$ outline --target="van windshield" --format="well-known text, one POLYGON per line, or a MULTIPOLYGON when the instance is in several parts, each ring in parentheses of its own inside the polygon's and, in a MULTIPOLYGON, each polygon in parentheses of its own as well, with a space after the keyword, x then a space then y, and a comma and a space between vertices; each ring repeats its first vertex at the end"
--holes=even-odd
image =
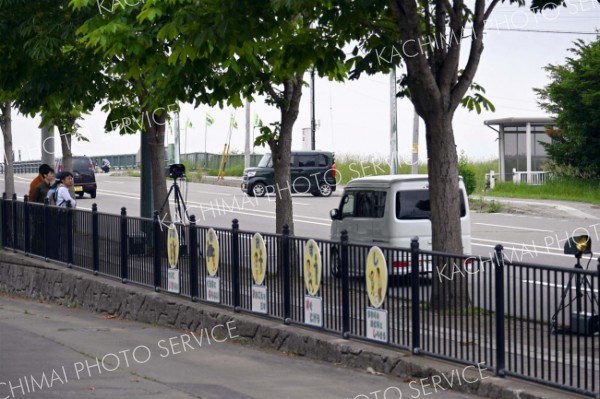
POLYGON ((341 213, 342 217, 382 218, 384 216, 386 196, 386 191, 347 191, 342 199, 341 213))
MULTIPOLYGON (((396 218, 404 220, 421 219, 430 219, 431 215, 429 196, 429 190, 409 190, 407 191, 398 191, 396 195, 396 218)), ((466 214, 465 201, 462 190, 459 192, 461 213, 460 217, 464 217, 466 214)))
POLYGON ((261 168, 263 168, 272 167, 271 156, 271 154, 264 154, 257 166, 261 168))

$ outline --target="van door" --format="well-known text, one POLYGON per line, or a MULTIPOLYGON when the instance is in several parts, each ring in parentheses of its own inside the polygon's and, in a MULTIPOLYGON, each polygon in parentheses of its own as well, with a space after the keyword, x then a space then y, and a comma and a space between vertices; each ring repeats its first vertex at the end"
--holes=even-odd
POLYGON ((294 164, 291 169, 292 169, 291 175, 292 179, 291 184, 293 190, 298 193, 307 193, 311 192, 311 180, 315 177, 310 175, 314 174, 318 174, 317 159, 317 154, 296 154, 294 158, 295 160, 294 164))
POLYGON ((342 230, 347 230, 350 242, 369 244, 376 242, 373 237, 380 238, 382 231, 387 231, 384 218, 386 197, 386 191, 364 190, 346 190, 342 198, 339 213, 341 218, 332 221, 332 239, 339 239, 342 230))

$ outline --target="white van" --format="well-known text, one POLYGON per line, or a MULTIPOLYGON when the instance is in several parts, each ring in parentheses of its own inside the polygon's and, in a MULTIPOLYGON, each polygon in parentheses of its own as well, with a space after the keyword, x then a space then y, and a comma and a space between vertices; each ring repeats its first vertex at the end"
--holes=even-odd
MULTIPOLYGON (((405 248, 410 248, 411 238, 418 235, 420 249, 431 250, 431 230, 429 196, 429 183, 427 175, 382 175, 351 180, 345 188, 339 208, 330 210, 331 222, 331 240, 339 240, 343 230, 347 230, 350 243, 405 248)), ((463 253, 471 254, 471 228, 468 198, 461 176, 459 183, 461 210, 461 222, 463 253)), ((409 267, 393 268, 389 274, 409 274, 409 267)), ((423 270, 424 273, 432 270, 423 270)))

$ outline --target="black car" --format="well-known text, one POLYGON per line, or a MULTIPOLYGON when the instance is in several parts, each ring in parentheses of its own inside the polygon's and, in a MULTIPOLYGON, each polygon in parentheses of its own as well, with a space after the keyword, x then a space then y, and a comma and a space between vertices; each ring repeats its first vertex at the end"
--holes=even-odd
MULTIPOLYGON (((73 168, 72 172, 74 177, 74 190, 80 199, 86 193, 90 194, 91 198, 95 198, 96 196, 97 185, 95 175, 95 167, 91 159, 86 156, 72 156, 72 162, 73 168)), ((63 171, 62 157, 61 159, 57 160, 57 166, 56 171, 59 172, 63 171)))
MULTIPOLYGON (((316 196, 322 196, 329 197, 336 189, 336 175, 334 154, 330 152, 316 151, 293 151, 291 158, 291 174, 289 182, 289 186, 292 192, 299 193, 310 193, 316 196)), ((248 168, 244 170, 243 178, 241 187, 242 191, 251 196, 261 197, 268 193, 276 192, 275 185, 275 174, 270 153, 266 153, 262 158, 257 167, 248 168)), ((280 191, 288 187, 280 187, 280 191)))

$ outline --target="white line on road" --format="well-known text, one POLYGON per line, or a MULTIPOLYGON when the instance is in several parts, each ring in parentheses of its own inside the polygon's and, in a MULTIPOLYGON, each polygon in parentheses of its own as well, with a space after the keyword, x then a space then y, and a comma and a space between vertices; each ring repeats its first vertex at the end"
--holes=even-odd
POLYGON ((473 224, 486 226, 495 227, 505 228, 512 229, 529 231, 548 232, 552 233, 555 231, 551 230, 542 229, 528 228, 518 227, 512 226, 500 225, 484 223, 473 223, 473 224))
MULTIPOLYGON (((540 281, 534 280, 529 280, 523 279, 522 282, 527 284, 531 284, 544 286, 560 288, 562 289, 567 288, 563 285, 557 285, 557 284, 540 281)), ((593 291, 586 287, 582 287, 582 292, 587 292, 593 291)), ((570 288, 572 290, 576 290, 575 284, 572 284, 570 288)), ((598 294, 598 290, 593 290, 594 294, 598 294)))

